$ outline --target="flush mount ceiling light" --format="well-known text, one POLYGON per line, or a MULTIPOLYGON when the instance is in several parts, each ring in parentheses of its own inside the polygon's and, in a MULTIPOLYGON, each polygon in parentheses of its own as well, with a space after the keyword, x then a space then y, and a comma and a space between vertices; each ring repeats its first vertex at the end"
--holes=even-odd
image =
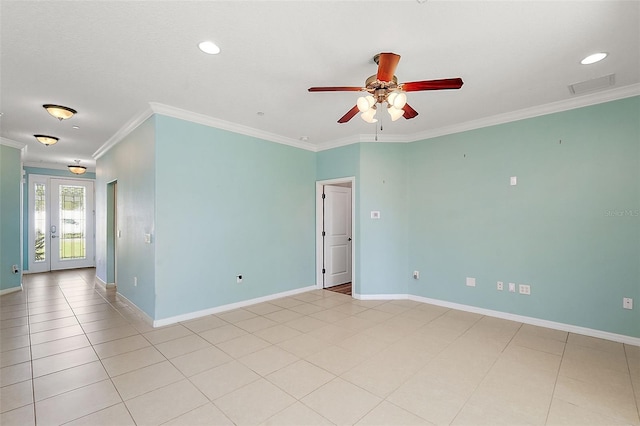
POLYGON ((63 106, 51 104, 44 104, 43 106, 47 111, 51 115, 61 121, 65 119, 69 119, 78 112, 71 108, 63 106))
POLYGON ((220 48, 214 43, 210 41, 203 41, 198 44, 199 49, 203 52, 208 54, 213 55, 220 53, 220 48))
POLYGON ((46 146, 49 146, 54 144, 58 142, 59 138, 52 136, 38 134, 34 135, 34 136, 38 141, 46 146))
POLYGON ((608 56, 608 53, 604 52, 599 52, 590 55, 581 60, 581 64, 586 65, 592 64, 600 61, 604 59, 608 56))
POLYGON ((73 161, 77 164, 72 165, 68 165, 68 167, 69 171, 77 175, 80 175, 85 173, 86 171, 86 167, 82 166, 79 165, 80 161, 81 160, 75 160, 73 161))

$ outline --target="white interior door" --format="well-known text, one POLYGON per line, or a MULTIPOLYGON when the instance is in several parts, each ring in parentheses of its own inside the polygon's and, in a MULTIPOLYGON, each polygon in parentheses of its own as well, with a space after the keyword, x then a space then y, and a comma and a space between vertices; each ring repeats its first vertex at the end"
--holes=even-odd
POLYGON ((351 282, 352 270, 351 260, 352 242, 351 188, 338 186, 324 185, 324 227, 323 232, 324 276, 324 288, 351 282))
POLYGON ((62 179, 32 175, 30 179, 29 200, 30 215, 29 228, 29 272, 44 272, 54 270, 78 268, 95 266, 94 252, 95 248, 94 205, 94 188, 92 180, 78 179, 62 179))

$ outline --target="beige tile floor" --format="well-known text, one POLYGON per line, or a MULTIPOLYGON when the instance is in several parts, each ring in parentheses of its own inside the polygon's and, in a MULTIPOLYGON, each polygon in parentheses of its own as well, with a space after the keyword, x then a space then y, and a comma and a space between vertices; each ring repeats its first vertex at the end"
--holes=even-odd
POLYGON ((26 291, 1 296, 0 425, 15 425, 258 425, 419 425, 442 424, 469 425, 588 424, 605 425, 640 424, 640 348, 564 332, 408 301, 359 301, 345 295, 319 290, 156 329, 146 325, 113 292, 94 287, 94 269, 24 276, 26 291))

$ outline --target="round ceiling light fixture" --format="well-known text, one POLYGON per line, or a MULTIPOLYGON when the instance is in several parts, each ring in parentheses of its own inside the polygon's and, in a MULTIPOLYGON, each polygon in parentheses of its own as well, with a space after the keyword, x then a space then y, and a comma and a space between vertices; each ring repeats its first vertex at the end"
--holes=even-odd
POLYGON ((74 160, 75 164, 73 165, 69 165, 67 166, 70 172, 74 174, 79 175, 84 174, 86 171, 86 167, 79 164, 81 160, 74 160))
POLYGON ((600 61, 604 59, 608 56, 608 53, 604 52, 599 52, 590 55, 581 60, 581 64, 586 65, 592 64, 600 61))
POLYGON ((199 49, 203 52, 208 54, 213 55, 220 53, 220 49, 214 42, 210 41, 203 41, 198 44, 199 49))
POLYGON ((71 108, 63 106, 51 104, 44 104, 43 106, 47 111, 51 115, 61 121, 65 119, 69 119, 78 112, 71 108))
POLYGON ((34 135, 34 136, 38 141, 46 146, 49 146, 54 144, 58 142, 59 138, 53 136, 38 134, 34 135))

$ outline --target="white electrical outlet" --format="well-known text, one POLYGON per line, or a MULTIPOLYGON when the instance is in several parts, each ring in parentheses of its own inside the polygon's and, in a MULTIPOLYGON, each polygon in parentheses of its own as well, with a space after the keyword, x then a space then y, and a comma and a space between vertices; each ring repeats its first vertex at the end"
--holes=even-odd
POLYGON ((623 308, 626 309, 633 309, 633 299, 631 298, 623 298, 623 308))
POLYGON ((509 283, 508 286, 509 292, 515 293, 516 289, 515 291, 515 283, 509 283))
POLYGON ((414 279, 418 280, 419 278, 419 273, 420 275, 419 271, 414 271, 413 274, 413 279, 414 279))
POLYGON ((475 278, 469 277, 467 277, 466 280, 466 285, 471 287, 475 287, 476 286, 476 282, 475 278))
POLYGON ((503 291, 504 288, 503 283, 502 281, 498 281, 496 286, 497 290, 502 291, 503 291))
POLYGON ((517 185, 517 176, 511 176, 510 179, 510 185, 513 186, 517 185))
POLYGON ((243 278, 242 275, 237 275, 236 278, 236 283, 242 283, 243 278))
POLYGON ((519 293, 521 294, 528 295, 532 294, 530 292, 530 285, 520 284, 519 287, 519 293))

